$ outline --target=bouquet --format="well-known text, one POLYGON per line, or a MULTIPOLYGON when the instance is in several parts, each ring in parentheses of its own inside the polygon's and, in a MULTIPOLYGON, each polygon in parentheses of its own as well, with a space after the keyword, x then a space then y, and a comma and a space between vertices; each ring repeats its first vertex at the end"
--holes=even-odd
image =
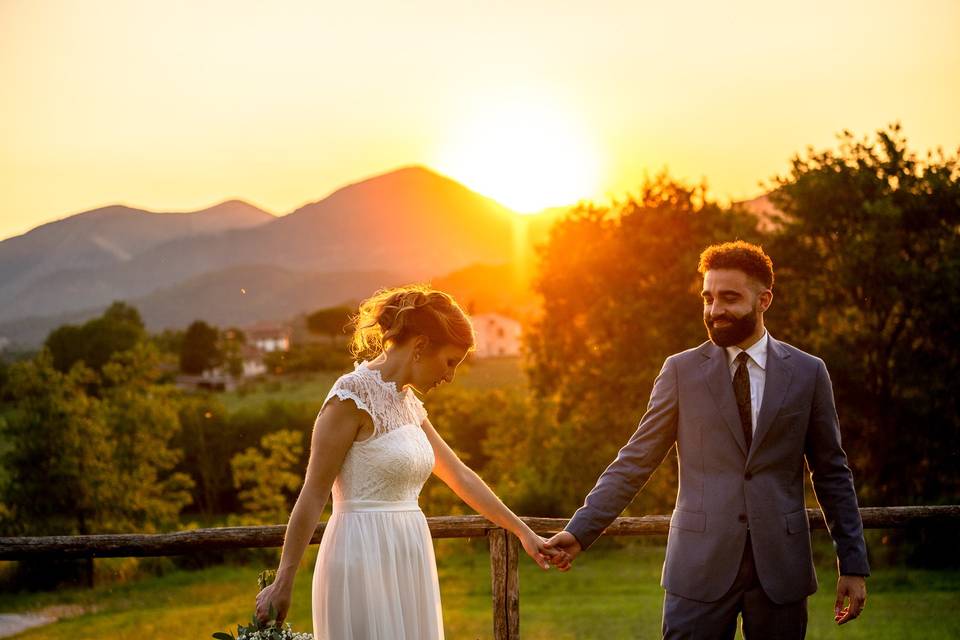
MULTIPOLYGON (((214 633, 212 637, 218 640, 313 640, 312 634, 304 632, 294 632, 289 623, 280 624, 277 620, 277 613, 271 604, 267 622, 260 622, 254 613, 249 626, 238 625, 236 637, 232 633, 218 632, 214 633)), ((271 570, 261 572, 258 577, 258 585, 261 590, 273 582, 276 576, 276 572, 271 570)))

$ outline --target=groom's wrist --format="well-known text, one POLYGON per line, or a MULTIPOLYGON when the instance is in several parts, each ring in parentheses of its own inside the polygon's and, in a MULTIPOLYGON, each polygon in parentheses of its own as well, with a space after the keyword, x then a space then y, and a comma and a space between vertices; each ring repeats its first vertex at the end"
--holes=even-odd
POLYGON ((568 529, 563 529, 568 533, 574 538, 576 542, 580 547, 581 551, 585 549, 583 542, 579 536, 575 532, 568 529))

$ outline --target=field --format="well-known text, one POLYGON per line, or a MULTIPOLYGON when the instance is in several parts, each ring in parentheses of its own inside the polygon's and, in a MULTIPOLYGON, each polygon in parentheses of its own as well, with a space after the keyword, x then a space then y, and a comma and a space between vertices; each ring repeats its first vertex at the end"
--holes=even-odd
MULTIPOLYGON (((256 592, 256 575, 260 569, 275 566, 262 550, 245 555, 248 564, 226 564, 199 570, 174 569, 171 560, 98 559, 98 574, 114 580, 93 590, 69 589, 39 594, 3 594, 0 613, 38 611, 50 606, 79 605, 86 613, 16 635, 17 640, 92 639, 97 638, 169 640, 206 637, 249 620, 256 592), (130 580, 122 577, 150 572, 136 570, 137 562, 167 567, 160 575, 130 580)), ((534 640, 645 638, 659 637, 662 596, 659 579, 664 539, 622 541, 602 543, 581 558, 572 573, 543 572, 521 556, 521 637, 534 640)), ((868 605, 862 619, 838 629, 832 617, 835 570, 830 560, 830 542, 822 532, 816 533, 821 589, 810 601, 810 638, 879 639, 960 637, 960 571, 878 566, 870 579, 868 605)), ((454 640, 492 637, 489 561, 485 540, 438 540, 436 544, 447 637, 454 640)), ((269 380, 240 392, 219 394, 230 412, 254 410, 272 401, 320 405, 337 374, 323 373, 269 380)), ((477 389, 525 385, 518 359, 502 359, 469 363, 460 370, 454 385, 477 389)), ((297 630, 310 630, 310 582, 316 549, 309 549, 297 579, 293 606, 289 619, 297 630)))
MULTIPOLYGON (((9 596, 3 604, 3 611, 25 611, 53 604, 79 604, 97 611, 19 634, 17 640, 91 640, 100 638, 170 640, 204 637, 249 619, 256 592, 256 566, 225 565, 196 571, 175 571, 163 576, 91 591, 67 590, 51 594, 9 596)), ((606 545, 583 556, 574 570, 566 574, 539 571, 525 556, 521 558, 521 637, 538 640, 645 638, 658 637, 662 592, 658 584, 663 546, 635 541, 622 546, 606 545)), ((840 629, 832 621, 834 567, 827 565, 819 567, 821 590, 811 599, 809 639, 888 639, 913 638, 950 639, 960 636, 960 573, 953 571, 927 571, 904 568, 881 568, 869 580, 868 606, 861 619, 840 629)), ((491 638, 491 607, 488 558, 485 541, 443 540, 436 542, 447 638, 491 638)), ((290 620, 296 629, 310 630, 310 582, 315 551, 312 547, 298 576, 290 620)))
MULTIPOLYGON (((314 404, 317 410, 339 374, 332 372, 317 372, 319 373, 299 374, 269 379, 235 391, 217 394, 229 413, 252 409, 269 402, 314 404)), ((471 389, 501 388, 510 386, 525 385, 525 379, 521 370, 521 360, 517 358, 495 358, 466 362, 458 370, 453 385, 471 389)))

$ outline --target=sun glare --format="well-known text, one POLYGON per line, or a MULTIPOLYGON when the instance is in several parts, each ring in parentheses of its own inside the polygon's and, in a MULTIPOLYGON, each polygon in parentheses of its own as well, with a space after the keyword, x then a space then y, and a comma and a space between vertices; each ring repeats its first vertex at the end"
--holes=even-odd
POLYGON ((520 213, 535 213, 547 207, 572 204, 579 200, 595 196, 599 171, 598 155, 590 138, 573 118, 566 117, 552 106, 536 107, 529 104, 501 104, 478 113, 458 126, 438 162, 438 169, 480 193, 496 200, 520 213))

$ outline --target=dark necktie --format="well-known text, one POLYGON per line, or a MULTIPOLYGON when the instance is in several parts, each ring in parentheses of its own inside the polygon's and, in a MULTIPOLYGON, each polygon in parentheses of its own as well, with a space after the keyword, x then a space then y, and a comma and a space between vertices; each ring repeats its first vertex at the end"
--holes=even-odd
POLYGON ((734 359, 737 366, 733 379, 733 386, 739 412, 741 424, 748 452, 752 443, 752 411, 749 374, 747 368, 747 361, 749 357, 746 352, 742 352, 734 359))

